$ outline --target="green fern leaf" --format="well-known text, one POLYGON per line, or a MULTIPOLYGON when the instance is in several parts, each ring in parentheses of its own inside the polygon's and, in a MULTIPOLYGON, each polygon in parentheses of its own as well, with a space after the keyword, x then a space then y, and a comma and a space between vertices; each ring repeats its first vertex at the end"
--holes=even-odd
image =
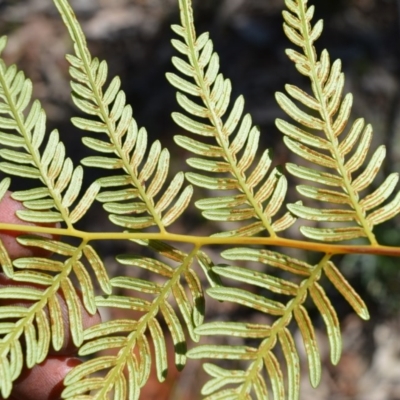
POLYGON ((236 322, 224 322, 219 321, 215 322, 205 323, 196 328, 196 333, 200 335, 224 335, 228 332, 233 336, 249 338, 263 338, 269 336, 270 332, 270 327, 263 325, 259 324, 255 324, 236 322))
POLYGON ((298 373, 300 367, 300 363, 298 354, 295 348, 295 343, 293 338, 291 334, 287 328, 286 328, 278 332, 278 337, 287 366, 287 375, 288 385, 287 383, 288 391, 288 398, 296 400, 299 399, 300 391, 300 376, 298 373))
MULTIPOLYGON (((117 225, 130 229, 141 229, 155 225, 162 231, 179 217, 188 205, 192 192, 191 187, 186 188, 177 200, 178 193, 177 186, 170 189, 168 202, 162 199, 162 207, 157 207, 154 199, 165 184, 167 177, 169 162, 169 154, 166 148, 162 150, 159 141, 153 143, 148 153, 146 162, 142 162, 147 150, 147 133, 143 128, 138 129, 135 121, 132 116, 132 108, 126 104, 125 94, 120 88, 119 78, 114 78, 106 89, 104 86, 108 75, 106 62, 92 59, 86 45, 86 41, 82 31, 75 18, 72 10, 65 0, 56 0, 55 2, 68 28, 75 45, 75 56, 69 56, 71 78, 76 80, 71 83, 72 91, 72 97, 77 107, 91 116, 97 117, 97 120, 76 117, 71 120, 78 128, 93 132, 106 134, 108 141, 87 137, 83 139, 83 143, 97 152, 114 154, 112 156, 89 156, 81 161, 85 166, 109 169, 122 169, 130 176, 126 182, 121 182, 120 186, 128 185, 138 191, 136 201, 130 204, 135 208, 132 212, 143 216, 135 217, 126 216, 121 217, 115 212, 115 207, 128 207, 124 200, 109 205, 106 197, 101 197, 104 206, 110 213, 110 220, 117 225), (164 210, 169 206, 169 211, 164 210)), ((82 216, 82 211, 79 207, 74 215, 74 220, 82 216)), ((101 188, 102 182, 98 182, 101 188)), ((122 191, 128 188, 121 188, 122 191)))
POLYGON ((336 288, 348 302, 352 306, 354 310, 362 319, 367 320, 369 319, 369 313, 365 304, 359 296, 349 284, 340 272, 335 266, 332 262, 328 262, 324 269, 324 271, 328 278, 336 288))
POLYGON ((264 358, 264 362, 269 374, 271 378, 272 386, 272 391, 275 399, 284 398, 285 396, 285 389, 283 384, 284 380, 282 371, 281 371, 279 363, 277 359, 273 353, 269 351, 264 358))
POLYGON ((307 8, 307 2, 299 2, 285 1, 290 11, 284 11, 283 15, 285 20, 284 29, 286 34, 291 42, 302 48, 303 54, 288 49, 287 54, 294 63, 299 72, 311 79, 312 95, 292 85, 286 85, 286 91, 290 97, 282 93, 276 93, 276 99, 281 107, 300 127, 278 119, 276 125, 285 136, 285 142, 289 149, 312 164, 334 172, 325 173, 314 168, 302 168, 295 170, 293 165, 288 166, 288 171, 298 177, 316 183, 337 186, 339 190, 333 192, 314 186, 299 186, 298 190, 302 195, 317 201, 344 205, 344 208, 323 210, 301 205, 289 205, 289 209, 297 216, 308 220, 331 223, 350 222, 350 226, 330 228, 324 225, 319 228, 311 227, 303 227, 301 231, 307 237, 315 240, 338 241, 366 237, 373 244, 377 244, 372 230, 373 226, 392 218, 400 211, 398 204, 398 196, 386 206, 380 206, 394 192, 398 177, 395 173, 377 189, 375 194, 360 198, 360 193, 371 185, 378 173, 385 157, 385 146, 380 146, 374 153, 365 167, 363 165, 367 158, 372 136, 372 129, 368 124, 364 129, 364 121, 360 118, 353 123, 345 138, 340 143, 339 136, 346 130, 350 116, 353 101, 352 94, 342 95, 344 88, 344 75, 341 71, 341 60, 331 63, 328 52, 324 49, 319 59, 313 44, 322 32, 323 25, 321 20, 312 26, 311 21, 314 10, 313 6, 307 8), (291 98, 307 109, 299 108, 291 98), (326 137, 320 137, 316 131, 322 131, 326 137), (316 147, 315 151, 308 146, 316 147), (351 156, 345 159, 351 151, 351 156))
POLYGON ((342 344, 339 323, 338 318, 335 311, 326 294, 322 287, 316 282, 314 285, 310 287, 310 293, 311 297, 319 310, 325 322, 327 329, 331 350, 331 362, 335 365, 339 362, 342 348, 342 344))
MULTIPOLYGON (((204 209, 203 214, 207 219, 221 221, 240 221, 245 223, 241 229, 220 233, 226 236, 233 235, 250 236, 265 230, 272 236, 276 236, 272 220, 280 209, 287 190, 285 176, 276 179, 277 173, 274 169, 265 182, 261 184, 268 172, 271 162, 268 151, 264 152, 260 160, 256 161, 256 151, 258 147, 260 134, 258 129, 252 126, 251 117, 244 114, 244 100, 242 96, 238 97, 231 107, 230 113, 226 114, 231 102, 231 84, 219 72, 219 59, 213 48, 213 44, 207 33, 197 37, 193 25, 192 11, 190 2, 180 1, 182 26, 172 28, 182 39, 173 39, 172 44, 187 60, 173 56, 173 63, 177 70, 184 75, 184 78, 172 73, 167 74, 168 81, 178 89, 177 102, 189 115, 174 112, 172 116, 177 125, 200 137, 213 137, 216 144, 210 145, 197 140, 180 136, 175 137, 176 143, 186 149, 203 157, 199 158, 190 158, 186 161, 192 168, 202 171, 201 173, 190 172, 186 174, 188 180, 195 185, 211 190, 236 190, 242 202, 230 202, 227 195, 225 205, 212 210, 204 209), (192 100, 186 95, 201 97, 202 104, 192 100), (246 177, 246 171, 253 166, 253 171, 246 177), (217 173, 219 177, 209 176, 217 173), (237 155, 243 150, 241 157, 237 155)), ((200 208, 209 207, 213 200, 206 197, 195 204, 200 208)), ((280 229, 285 229, 295 221, 291 219, 285 219, 285 223, 280 225, 280 229)))
POLYGON ((14 276, 13 264, 4 245, 2 241, 0 239, 0 262, 2 269, 2 271, 7 278, 12 278, 13 274, 14 276))

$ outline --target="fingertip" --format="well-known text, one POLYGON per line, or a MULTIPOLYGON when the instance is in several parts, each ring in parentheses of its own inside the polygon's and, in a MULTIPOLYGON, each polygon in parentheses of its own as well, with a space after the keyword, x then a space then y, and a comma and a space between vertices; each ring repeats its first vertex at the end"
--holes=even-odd
POLYGON ((32 369, 24 371, 14 384, 14 388, 12 394, 15 398, 27 400, 56 400, 61 399, 61 394, 64 388, 63 380, 70 370, 81 363, 80 359, 73 357, 49 357, 43 362, 33 367, 32 369))
MULTIPOLYGON (((23 222, 16 216, 16 211, 23 209, 22 203, 12 199, 11 192, 7 191, 6 193, 0 202, 0 222, 8 224, 22 224, 23 222)), ((16 236, 18 236, 18 232, 6 230, 2 230, 0 233, 0 238, 3 244, 6 248, 11 259, 15 259, 19 256, 25 256, 27 252, 27 249, 17 243, 16 236)))
MULTIPOLYGON (((15 259, 19 257, 40 256, 45 256, 49 253, 41 249, 30 247, 20 245, 15 238, 21 234, 19 231, 6 230, 0 230, 0 239, 7 250, 8 254, 11 259, 15 259)), ((22 203, 12 198, 12 192, 7 191, 0 202, 0 223, 35 226, 35 224, 21 220, 17 215, 17 211, 25 209, 22 203)), ((48 226, 55 227, 55 224, 36 224, 41 226, 48 226)), ((41 236, 50 237, 50 235, 42 234, 41 236)))

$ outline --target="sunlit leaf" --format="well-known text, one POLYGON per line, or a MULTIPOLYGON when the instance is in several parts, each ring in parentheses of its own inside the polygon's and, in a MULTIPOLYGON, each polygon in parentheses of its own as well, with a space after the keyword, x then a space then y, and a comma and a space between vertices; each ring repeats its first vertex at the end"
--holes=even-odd
POLYGON ((310 381, 313 387, 317 387, 320 381, 321 377, 321 361, 318 346, 316 340, 314 328, 308 313, 302 305, 294 310, 294 315, 299 327, 303 340, 307 356, 309 368, 310 377, 310 381))

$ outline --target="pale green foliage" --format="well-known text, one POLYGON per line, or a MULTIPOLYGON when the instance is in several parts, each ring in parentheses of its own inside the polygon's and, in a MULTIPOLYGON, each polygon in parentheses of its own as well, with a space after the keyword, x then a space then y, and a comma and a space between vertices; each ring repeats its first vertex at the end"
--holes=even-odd
POLYGON ((317 112, 317 116, 311 116, 298 107, 289 97, 282 93, 277 93, 276 98, 279 104, 301 127, 279 119, 275 122, 285 136, 284 140, 289 149, 309 162, 323 167, 329 171, 323 174, 314 167, 306 168, 291 164, 287 165, 288 172, 298 177, 321 185, 300 185, 296 188, 303 196, 319 201, 333 204, 335 208, 321 210, 298 204, 287 206, 296 216, 313 221, 336 222, 353 222, 345 227, 321 228, 301 227, 302 234, 312 239, 327 241, 340 241, 366 236, 372 244, 376 243, 372 230, 374 226, 394 217, 400 210, 400 191, 389 204, 381 206, 395 190, 399 178, 398 173, 393 173, 371 194, 360 196, 360 192, 369 187, 376 177, 385 158, 386 151, 383 145, 378 148, 370 158, 366 166, 362 168, 367 158, 372 136, 372 129, 370 125, 365 126, 364 118, 355 120, 345 138, 341 140, 340 136, 345 131, 348 124, 353 100, 351 93, 342 98, 345 80, 339 59, 331 64, 328 51, 324 50, 319 58, 313 45, 322 32, 323 23, 319 20, 313 27, 311 23, 315 7, 306 8, 306 3, 287 1, 289 11, 282 12, 285 20, 284 30, 289 39, 296 45, 303 49, 300 53, 294 50, 287 50, 287 54, 294 63, 299 72, 310 79, 312 88, 311 95, 292 85, 286 85, 286 90, 290 97, 310 109, 317 112), (324 136, 314 135, 315 131, 322 131, 324 136))
MULTIPOLYGON (((0 259, 3 273, 16 282, 36 284, 32 287, 11 286, 0 288, 0 298, 30 300, 30 307, 7 305, 0 307, 0 394, 7 399, 24 364, 30 368, 45 359, 50 347, 61 349, 65 333, 58 291, 65 297, 72 338, 81 356, 92 356, 66 376, 63 399, 138 399, 154 362, 160 382, 166 378, 168 353, 163 326, 164 322, 172 337, 176 367, 182 368, 189 358, 236 360, 242 360, 240 371, 205 362, 204 369, 212 377, 201 390, 206 399, 298 399, 300 395, 300 362, 293 336, 293 328, 300 330, 306 351, 311 385, 317 386, 321 377, 321 360, 313 324, 304 303, 309 298, 324 319, 333 363, 339 362, 342 346, 338 317, 319 279, 324 275, 364 320, 370 318, 365 305, 332 261, 333 255, 357 252, 398 255, 400 251, 377 244, 372 227, 395 216, 400 211, 400 195, 383 205, 395 190, 399 174, 390 174, 373 193, 366 193, 384 161, 385 151, 382 145, 368 158, 373 129, 361 119, 349 123, 352 95, 342 96, 344 78, 339 60, 331 63, 326 49, 318 56, 313 44, 322 32, 322 21, 311 24, 314 8, 304 0, 286 0, 284 32, 299 49, 286 51, 300 73, 310 79, 311 93, 289 84, 276 98, 279 104, 295 122, 276 120, 289 149, 306 161, 304 165, 286 164, 286 171, 310 183, 296 186, 306 203, 285 204, 287 178, 281 169, 273 168, 269 150, 259 151, 260 132, 244 109, 243 96, 231 101, 231 82, 220 73, 218 57, 208 33, 196 34, 190 0, 179 0, 181 23, 171 28, 178 37, 171 41, 179 55, 172 58, 177 73, 167 73, 167 79, 177 90, 177 101, 182 110, 172 114, 173 120, 189 134, 174 137, 177 144, 195 155, 186 161, 194 171, 168 176, 169 153, 158 140, 150 144, 145 129, 137 126, 117 77, 108 80, 107 63, 91 57, 82 31, 67 0, 54 0, 72 39, 75 55, 68 55, 73 102, 86 116, 71 120, 78 127, 92 134, 81 140, 94 154, 83 159, 80 166, 74 167, 56 130, 46 135, 46 116, 38 101, 31 103, 32 85, 16 67, 0 63, 0 168, 6 176, 0 183, 0 199, 5 195, 13 175, 36 180, 33 189, 14 192, 13 198, 22 202, 26 209, 17 212, 20 220, 36 223, 61 223, 61 228, 0 224, 0 228, 19 231, 18 243, 52 252, 53 257, 26 257, 13 260, 0 240, 0 259), (205 219, 230 223, 232 228, 205 238, 175 234, 166 229, 186 210, 193 193, 192 185, 185 185, 185 179, 204 189, 207 197, 194 203, 205 219), (98 240, 130 240, 154 255, 122 254, 116 260, 123 266, 148 270, 148 280, 124 276, 108 277, 107 268, 95 250, 98 240), (204 322, 206 298, 233 303, 268 316, 268 324, 221 320, 204 322), (101 202, 111 221, 125 231, 121 232, 83 232, 74 228, 77 221, 84 216, 95 200, 101 202), (79 296, 71 278, 77 279, 86 311, 93 315, 99 307, 133 310, 140 317, 110 320, 83 330, 79 296), (323 242, 289 240, 279 235, 294 223, 297 218, 324 223, 318 227, 303 226, 300 231, 309 239, 323 242), (321 259, 314 265, 283 253, 286 245, 322 253, 321 259), (82 185, 85 166, 113 170, 89 185, 83 194, 82 185), (193 344, 205 336, 235 336, 240 344, 193 344), (229 264, 214 265, 206 246, 225 245, 219 255, 229 264), (371 244, 342 246, 326 243, 365 237, 371 244), (321 210, 307 205, 308 200, 324 202, 321 210), (95 353, 114 348, 113 355, 100 356, 95 353), (181 244, 192 244, 192 248, 183 252, 181 244), (76 238, 73 246, 62 237, 76 238), (186 351, 188 337, 193 342, 186 351), (44 233, 63 236, 39 236, 44 233)), ((4 49, 7 39, 1 38, 0 50, 4 49)))
POLYGON ((267 175, 271 165, 270 153, 266 149, 256 163, 256 156, 260 135, 258 128, 252 126, 252 120, 249 114, 243 116, 244 100, 242 96, 236 99, 229 114, 225 117, 231 102, 231 83, 219 71, 219 57, 213 50, 213 44, 207 32, 197 38, 194 30, 191 10, 184 3, 180 2, 182 26, 175 25, 171 28, 180 36, 179 40, 173 39, 172 44, 187 60, 177 57, 171 58, 174 65, 186 78, 171 73, 167 74, 168 81, 178 89, 177 100, 179 104, 191 117, 178 113, 173 113, 172 117, 176 123, 188 131, 200 136, 199 141, 185 136, 175 136, 176 143, 191 152, 202 157, 190 158, 186 161, 192 168, 202 171, 202 173, 187 172, 186 177, 193 184, 210 190, 227 191, 235 190, 239 194, 199 200, 196 204, 206 219, 221 221, 250 221, 239 229, 221 233, 217 236, 252 236, 265 230, 270 236, 289 227, 295 220, 289 213, 273 222, 273 218, 280 209, 283 203, 287 188, 287 180, 276 168, 267 175), (187 94, 201 98, 201 105, 189 98, 187 94), (216 143, 205 142, 202 137, 213 137, 216 143))

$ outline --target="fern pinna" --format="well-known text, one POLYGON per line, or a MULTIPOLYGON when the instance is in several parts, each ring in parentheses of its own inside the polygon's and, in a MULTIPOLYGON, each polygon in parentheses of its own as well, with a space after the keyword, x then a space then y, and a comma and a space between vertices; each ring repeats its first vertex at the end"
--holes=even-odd
MULTIPOLYGON (((1 199, 12 186, 10 175, 35 180, 30 190, 14 191, 11 196, 25 207, 17 212, 22 224, 0 223, 1 230, 18 232, 18 243, 48 251, 52 256, 13 258, 0 240, 0 260, 3 274, 16 284, 0 288, 0 299, 25 300, 30 306, 5 303, 0 307, 0 396, 7 398, 24 367, 31 368, 45 360, 50 348, 61 349, 65 335, 59 293, 65 298, 72 340, 86 360, 65 376, 63 399, 138 399, 154 363, 159 381, 166 379, 168 356, 163 324, 172 336, 176 368, 183 368, 188 359, 224 360, 223 364, 206 362, 203 369, 212 377, 201 390, 206 399, 298 399, 300 395, 300 361, 293 335, 299 329, 305 346, 311 384, 317 386, 321 377, 321 361, 313 324, 304 302, 310 299, 325 321, 332 363, 339 362, 342 347, 338 316, 319 280, 325 276, 363 319, 370 318, 366 306, 332 261, 336 254, 357 253, 398 255, 400 250, 379 245, 373 233, 374 226, 394 217, 400 211, 400 194, 393 195, 398 181, 398 173, 391 174, 372 193, 368 191, 386 157, 383 145, 369 156, 372 128, 361 119, 350 122, 352 94, 343 95, 344 79, 339 59, 331 63, 327 49, 319 55, 314 46, 323 29, 322 21, 312 24, 314 9, 306 0, 285 0, 284 33, 297 48, 286 51, 299 73, 310 79, 310 91, 287 84, 286 93, 276 93, 276 99, 289 118, 275 121, 288 148, 297 156, 299 165, 288 163, 284 170, 274 167, 269 150, 259 151, 260 132, 244 109, 244 97, 232 98, 231 82, 220 73, 219 58, 207 33, 196 35, 191 0, 179 0, 181 23, 171 27, 176 36, 171 43, 179 54, 171 60, 177 71, 166 75, 168 80, 177 90, 176 98, 181 110, 172 114, 173 121, 188 133, 174 137, 176 144, 194 155, 186 161, 192 171, 168 177, 169 153, 158 140, 149 144, 146 129, 138 127, 117 76, 109 81, 106 63, 91 56, 82 31, 67 0, 54 0, 73 41, 74 54, 66 56, 70 66, 72 100, 84 115, 71 120, 76 127, 91 133, 81 140, 93 153, 74 167, 56 130, 46 135, 46 115, 38 101, 31 102, 32 84, 16 67, 0 62, 0 168, 5 177, 0 184, 1 199), (140 279, 129 276, 110 276, 95 247, 100 240, 128 240, 147 251, 117 256, 117 262, 130 268, 144 268, 153 279, 140 279), (205 219, 218 222, 214 234, 208 237, 175 234, 169 226, 186 211, 193 194, 193 185, 202 188, 206 197, 194 202, 205 219), (204 321, 207 299, 236 304, 268 316, 268 324, 224 320, 204 321), (96 201, 101 202, 111 221, 123 230, 119 232, 84 232, 75 226, 96 201), (85 329, 83 325, 80 295, 86 312, 93 316, 99 307, 137 311, 137 318, 111 319, 85 329), (285 171, 305 182, 296 186, 301 199, 293 204, 285 204, 288 183, 285 171), (83 190, 83 173, 88 167, 110 170, 83 190), (289 239, 284 232, 298 220, 312 221, 299 228, 305 241, 289 239), (320 260, 312 264, 293 256, 293 247, 320 254, 320 260), (202 336, 235 336, 237 344, 203 344, 202 336), (363 238, 365 244, 333 243, 363 238), (113 356, 96 354, 114 348, 113 356), (212 259, 216 251, 224 263, 212 259), (122 295, 120 290, 128 290, 131 295, 122 295)), ((0 39, 0 51, 6 46, 6 38, 0 39)))

